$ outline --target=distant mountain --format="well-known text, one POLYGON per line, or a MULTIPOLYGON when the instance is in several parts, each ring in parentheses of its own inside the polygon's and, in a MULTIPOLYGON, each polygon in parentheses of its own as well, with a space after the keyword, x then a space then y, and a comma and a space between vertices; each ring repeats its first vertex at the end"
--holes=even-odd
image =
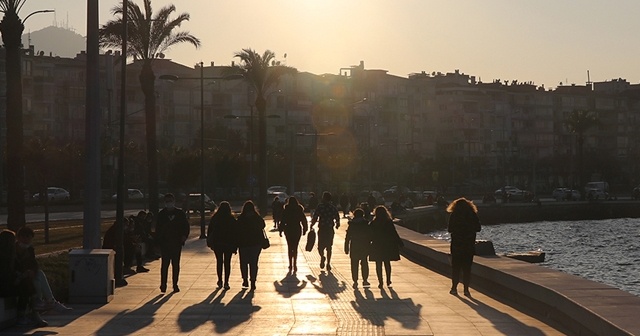
POLYGON ((86 49, 86 41, 84 37, 71 30, 59 27, 51 26, 32 32, 30 34, 31 43, 29 43, 29 33, 22 34, 22 41, 25 48, 28 48, 29 44, 33 45, 35 50, 36 54, 42 52, 46 55, 65 57, 75 57, 77 54, 86 49))

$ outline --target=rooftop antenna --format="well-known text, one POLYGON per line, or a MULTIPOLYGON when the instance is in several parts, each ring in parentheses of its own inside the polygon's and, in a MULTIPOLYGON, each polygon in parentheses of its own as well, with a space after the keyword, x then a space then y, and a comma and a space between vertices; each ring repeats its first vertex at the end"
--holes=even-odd
POLYGON ((590 72, 591 71, 587 70, 587 83, 585 84, 589 85, 593 84, 592 83, 590 79, 590 72))

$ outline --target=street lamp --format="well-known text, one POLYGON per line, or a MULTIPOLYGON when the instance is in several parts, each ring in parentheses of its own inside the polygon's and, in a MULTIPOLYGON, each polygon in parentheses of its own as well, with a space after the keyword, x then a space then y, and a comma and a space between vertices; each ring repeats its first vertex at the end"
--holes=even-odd
POLYGON ((204 179, 205 171, 204 148, 205 148, 204 127, 204 80, 231 80, 244 78, 242 74, 235 74, 227 76, 209 77, 204 77, 204 64, 201 60, 200 65, 200 77, 181 77, 174 75, 167 74, 159 76, 159 78, 164 80, 175 81, 188 79, 193 80, 200 79, 200 107, 201 111, 200 116, 201 135, 200 142, 201 175, 200 206, 201 219, 200 226, 200 235, 199 239, 206 239, 205 226, 205 201, 204 197, 205 193, 205 183, 204 179))

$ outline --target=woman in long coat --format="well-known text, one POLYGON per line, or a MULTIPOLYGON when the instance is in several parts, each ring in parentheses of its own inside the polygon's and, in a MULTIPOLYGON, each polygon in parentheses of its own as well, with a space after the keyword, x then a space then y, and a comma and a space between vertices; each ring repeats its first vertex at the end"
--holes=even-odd
POLYGON ((229 202, 223 201, 212 216, 209 224, 207 236, 207 244, 214 252, 216 257, 217 287, 219 288, 223 287, 223 282, 222 278, 224 266, 224 290, 230 289, 229 282, 232 255, 237 252, 237 246, 236 219, 233 214, 229 202))
POLYGON ((246 201, 243 206, 242 211, 237 220, 237 242, 239 249, 239 253, 241 273, 243 279, 242 286, 246 288, 249 287, 249 276, 251 283, 251 290, 256 290, 256 281, 258 270, 258 265, 259 257, 264 239, 264 234, 265 222, 256 210, 253 201, 246 201))
POLYGON ((379 206, 374 209, 374 219, 370 222, 371 236, 371 250, 369 259, 376 262, 376 272, 379 284, 378 288, 383 288, 382 264, 384 263, 387 281, 387 286, 391 286, 391 266, 390 261, 395 261, 400 260, 399 248, 404 245, 396 230, 391 216, 388 210, 383 206, 379 206))
POLYGON ((470 296, 469 288, 471 273, 471 268, 475 251, 475 245, 476 233, 482 229, 477 214, 477 207, 470 201, 464 198, 459 198, 452 202, 447 208, 447 212, 451 213, 448 224, 448 231, 451 235, 451 243, 450 247, 452 268, 452 287, 449 294, 457 295, 457 286, 459 282, 461 271, 463 274, 462 281, 463 283, 465 296, 470 296))
POLYGON ((308 229, 308 225, 306 215, 303 207, 294 196, 290 196, 288 199, 283 211, 279 228, 280 237, 284 231, 287 243, 289 267, 287 268, 295 274, 297 271, 297 259, 298 245, 302 235, 305 235, 308 229))
POLYGON ((358 269, 360 264, 363 282, 363 287, 366 287, 370 285, 368 281, 369 271, 368 260, 371 244, 371 234, 368 220, 365 217, 365 212, 360 208, 356 208, 353 213, 354 217, 349 223, 346 233, 344 249, 345 253, 350 255, 351 263, 351 271, 353 283, 353 289, 357 288, 358 274, 358 269))

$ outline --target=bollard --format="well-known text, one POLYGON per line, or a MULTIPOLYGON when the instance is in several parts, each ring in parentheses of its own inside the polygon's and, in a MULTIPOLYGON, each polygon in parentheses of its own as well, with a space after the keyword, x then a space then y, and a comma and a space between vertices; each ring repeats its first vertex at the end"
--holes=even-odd
POLYGON ((476 240, 475 245, 475 255, 482 256, 494 256, 495 254, 495 250, 492 242, 487 240, 476 240))

